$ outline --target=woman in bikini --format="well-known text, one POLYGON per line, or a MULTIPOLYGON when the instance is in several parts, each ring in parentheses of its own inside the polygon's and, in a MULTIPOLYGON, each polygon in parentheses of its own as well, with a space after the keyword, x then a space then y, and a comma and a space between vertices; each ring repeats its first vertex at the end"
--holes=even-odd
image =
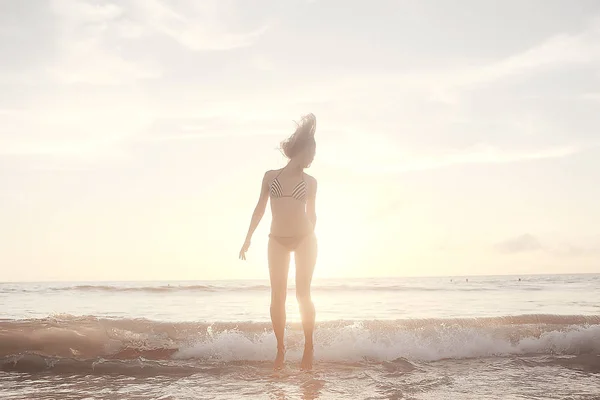
POLYGON ((266 172, 262 181, 260 196, 254 211, 246 238, 239 255, 240 259, 244 260, 251 242, 251 238, 265 211, 268 200, 271 199, 272 221, 268 245, 268 259, 271 288, 271 297, 270 314, 274 332, 277 342, 277 353, 274 364, 275 369, 283 368, 285 355, 284 336, 286 320, 285 306, 290 255, 294 252, 296 271, 296 295, 300 310, 305 339, 305 346, 301 364, 301 369, 308 370, 312 368, 313 356, 313 334, 315 322, 315 309, 311 298, 310 287, 317 256, 317 242, 314 230, 316 223, 315 200, 317 188, 316 179, 304 173, 304 169, 309 167, 314 159, 316 148, 315 135, 316 119, 313 113, 303 117, 294 134, 281 143, 282 151, 289 160, 286 166, 279 170, 271 170, 266 172))

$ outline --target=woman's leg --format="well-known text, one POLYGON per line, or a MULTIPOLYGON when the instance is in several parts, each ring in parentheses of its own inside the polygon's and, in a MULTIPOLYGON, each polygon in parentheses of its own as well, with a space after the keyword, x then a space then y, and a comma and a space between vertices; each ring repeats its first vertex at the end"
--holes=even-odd
POLYGON ((285 306, 287 291, 287 284, 290 256, 290 251, 271 237, 268 246, 268 258, 271 288, 271 297, 270 314, 274 332, 277 342, 277 354, 274 365, 276 369, 283 367, 285 353, 284 339, 284 335, 286 320, 286 311, 285 306))
POLYGON ((301 365, 301 369, 311 369, 313 356, 313 337, 315 322, 315 308, 311 298, 310 288, 317 257, 317 242, 315 234, 311 234, 303 240, 295 251, 296 277, 296 295, 299 305, 305 338, 305 346, 304 353, 301 365))

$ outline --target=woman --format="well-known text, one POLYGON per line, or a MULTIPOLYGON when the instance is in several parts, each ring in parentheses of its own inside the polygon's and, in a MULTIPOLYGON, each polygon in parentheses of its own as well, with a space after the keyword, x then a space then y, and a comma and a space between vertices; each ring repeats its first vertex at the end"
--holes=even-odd
POLYGON ((265 212, 267 201, 271 199, 272 221, 268 245, 268 259, 271 287, 271 301, 270 312, 273 328, 277 342, 277 353, 274 363, 274 369, 283 368, 285 355, 284 336, 286 317, 285 306, 290 255, 294 253, 296 269, 296 296, 299 304, 305 339, 305 346, 301 364, 301 369, 308 370, 312 368, 313 356, 313 334, 315 322, 315 309, 311 299, 310 287, 317 256, 317 242, 314 230, 316 223, 315 200, 317 188, 316 179, 304 173, 304 169, 309 167, 314 159, 316 148, 315 135, 316 119, 313 113, 303 117, 294 134, 281 143, 281 148, 289 161, 283 169, 267 171, 263 177, 259 200, 254 211, 246 238, 239 255, 240 259, 244 260, 251 242, 251 238, 265 212))

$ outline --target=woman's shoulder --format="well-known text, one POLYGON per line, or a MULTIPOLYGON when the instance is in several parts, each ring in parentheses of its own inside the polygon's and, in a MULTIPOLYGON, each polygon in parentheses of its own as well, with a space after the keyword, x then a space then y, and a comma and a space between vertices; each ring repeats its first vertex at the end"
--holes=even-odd
POLYGON ((316 184, 317 182, 316 178, 306 173, 303 173, 304 175, 305 180, 311 183, 312 184, 316 184))
POLYGON ((278 169, 274 170, 267 170, 264 174, 263 180, 272 180, 278 175, 281 170, 282 169, 278 169))
POLYGON ((266 177, 274 175, 276 175, 282 171, 282 169, 275 169, 271 170, 267 170, 264 175, 266 177))

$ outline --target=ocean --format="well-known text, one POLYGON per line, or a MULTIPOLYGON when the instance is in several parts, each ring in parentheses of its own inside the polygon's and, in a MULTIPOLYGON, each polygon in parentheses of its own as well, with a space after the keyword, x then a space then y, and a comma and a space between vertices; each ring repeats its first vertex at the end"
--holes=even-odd
POLYGON ((275 341, 269 321, 269 290, 268 281, 94 282, 0 283, 0 399, 473 399, 600 399, 600 274, 573 275, 493 276, 414 278, 322 279, 313 282, 313 298, 317 311, 314 371, 305 372, 298 370, 304 341, 292 283, 288 294, 287 359, 285 370, 274 372, 275 341))

